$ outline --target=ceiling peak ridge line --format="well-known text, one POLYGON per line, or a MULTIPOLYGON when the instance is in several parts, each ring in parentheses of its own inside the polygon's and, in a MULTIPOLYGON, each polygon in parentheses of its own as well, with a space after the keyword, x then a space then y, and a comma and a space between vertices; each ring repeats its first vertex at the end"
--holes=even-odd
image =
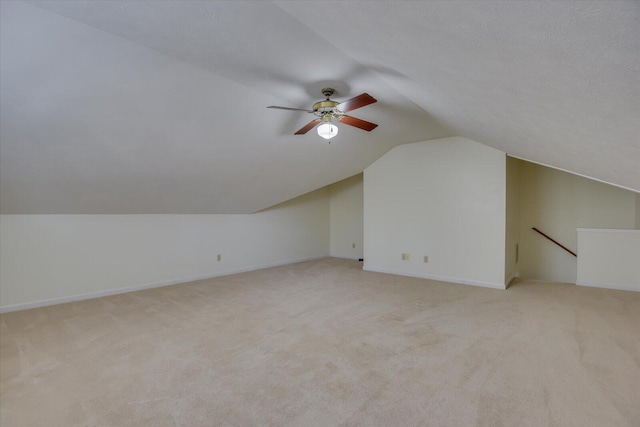
MULTIPOLYGON (((266 94, 265 92, 260 92, 256 87, 231 78, 223 74, 218 73, 200 64, 182 59, 174 55, 169 54, 157 48, 136 41, 129 38, 78 20, 48 9, 41 6, 28 0, 19 0, 20 2, 36 8, 41 11, 48 13, 67 20, 82 26, 104 34, 116 39, 123 40, 139 48, 145 49, 180 63, 189 68, 191 68, 241 86, 255 92, 266 94)), ((5 0, 0 0, 1 3, 5 0)))
MULTIPOLYGON (((399 94, 406 97, 404 93, 398 90, 394 87, 383 77, 384 73, 381 72, 378 67, 373 66, 370 64, 365 64, 327 38, 324 33, 315 30, 290 12, 280 4, 286 4, 286 2, 275 0, 271 0, 272 5, 273 4, 290 17, 304 27, 321 39, 345 57, 350 59, 353 63, 358 65, 360 70, 365 70, 381 80, 391 88, 395 90, 399 94)), ((393 70, 398 76, 403 74, 393 70)), ((414 103, 418 108, 423 109, 419 105, 414 103)))
MULTIPOLYGON (((286 4, 286 2, 275 0, 271 0, 271 2, 290 17, 315 34, 335 49, 358 65, 363 69, 372 74, 377 78, 381 80, 400 95, 408 100, 414 105, 421 110, 433 117, 428 111, 403 91, 389 81, 388 76, 389 73, 385 73, 381 72, 379 67, 370 64, 366 64, 330 40, 321 32, 315 30, 290 12, 280 4, 286 4)), ((395 70, 393 70, 393 75, 409 78, 405 75, 395 70)), ((443 126, 441 122, 438 120, 439 124, 443 126)), ((445 130, 448 130, 445 126, 445 130)))
MULTIPOLYGON (((242 86, 264 95, 272 96, 283 101, 291 101, 291 98, 283 98, 280 92, 268 91, 264 89, 264 83, 250 83, 254 80, 248 80, 244 78, 236 78, 223 71, 217 71, 197 61, 170 53, 165 50, 131 38, 94 24, 85 22, 58 10, 46 7, 47 2, 34 0, 22 0, 21 3, 34 7, 41 11, 52 14, 83 26, 117 38, 121 40, 125 40, 134 45, 160 54, 167 58, 174 60, 198 70, 204 71, 208 74, 242 86)), ((314 30, 276 3, 271 1, 272 5, 283 14, 320 40, 339 55, 352 66, 347 76, 343 76, 338 80, 328 80, 323 83, 335 86, 341 81, 347 82, 353 80, 355 76, 368 75, 369 78, 377 79, 379 85, 386 85, 389 89, 394 91, 400 96, 408 99, 404 93, 394 88, 384 77, 384 73, 374 66, 361 63, 332 43, 320 33, 314 30)), ((418 109, 425 111, 420 105, 410 100, 418 109)))

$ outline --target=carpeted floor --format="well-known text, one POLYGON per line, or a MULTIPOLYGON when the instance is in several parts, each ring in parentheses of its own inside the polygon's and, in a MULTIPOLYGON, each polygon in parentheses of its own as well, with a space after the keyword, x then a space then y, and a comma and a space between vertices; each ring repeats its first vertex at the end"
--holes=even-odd
POLYGON ((365 272, 357 261, 330 258, 198 282, 0 315, 0 423, 2 427, 25 426, 528 426, 640 426, 640 293, 521 281, 504 291, 365 272))

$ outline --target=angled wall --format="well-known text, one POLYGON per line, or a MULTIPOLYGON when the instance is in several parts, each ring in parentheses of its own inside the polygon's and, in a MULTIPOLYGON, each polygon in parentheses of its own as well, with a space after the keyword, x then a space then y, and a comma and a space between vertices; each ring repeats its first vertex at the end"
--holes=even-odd
POLYGON ((364 171, 364 266, 366 270, 420 277, 505 289, 506 158, 504 153, 460 136, 397 146, 364 171), (402 253, 410 254, 408 260, 401 260, 402 253), (428 256, 428 263, 424 263, 424 256, 428 256))
POLYGON ((324 188, 255 214, 243 215, 0 215, 0 312, 64 302, 211 277, 329 255, 329 198, 328 189, 324 188))

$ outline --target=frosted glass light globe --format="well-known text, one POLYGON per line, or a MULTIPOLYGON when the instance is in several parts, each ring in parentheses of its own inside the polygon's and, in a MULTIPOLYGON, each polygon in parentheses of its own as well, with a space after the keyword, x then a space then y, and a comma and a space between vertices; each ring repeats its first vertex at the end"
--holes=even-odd
POLYGON ((318 135, 326 139, 330 139, 338 134, 338 127, 330 123, 324 123, 317 128, 318 135))

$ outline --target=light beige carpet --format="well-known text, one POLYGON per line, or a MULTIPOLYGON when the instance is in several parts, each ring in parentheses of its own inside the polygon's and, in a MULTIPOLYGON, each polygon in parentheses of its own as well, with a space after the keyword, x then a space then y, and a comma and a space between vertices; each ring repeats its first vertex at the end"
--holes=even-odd
POLYGON ((357 261, 325 259, 198 282, 1 315, 0 390, 1 426, 511 426, 640 426, 640 293, 521 281, 504 291, 365 272, 357 261))

